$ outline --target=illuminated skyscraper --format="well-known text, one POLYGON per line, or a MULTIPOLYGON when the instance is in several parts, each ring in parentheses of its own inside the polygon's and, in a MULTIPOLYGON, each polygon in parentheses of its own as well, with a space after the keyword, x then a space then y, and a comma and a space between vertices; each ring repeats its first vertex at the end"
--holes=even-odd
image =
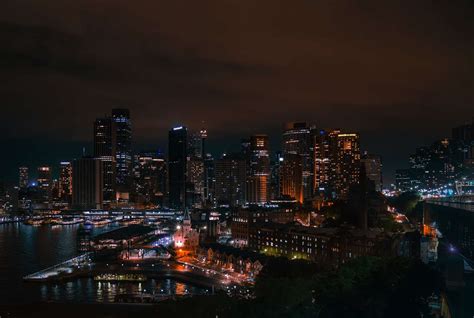
POLYGON ((29 179, 29 171, 28 167, 20 167, 19 170, 19 188, 21 189, 25 189, 28 187, 29 179))
MULTIPOLYGON (((294 155, 301 156, 301 169, 302 177, 293 174, 295 179, 291 181, 287 179, 286 183, 290 182, 298 189, 301 187, 295 183, 298 182, 302 182, 302 195, 303 199, 311 199, 313 192, 313 182, 312 159, 311 148, 312 150, 311 133, 309 126, 303 122, 298 123, 289 123, 287 124, 283 133, 283 143, 282 147, 284 160, 288 158, 287 163, 292 166, 297 160, 294 155)), ((287 173, 286 178, 291 177, 287 173)))
POLYGON ((152 151, 145 152, 135 155, 134 166, 134 189, 135 195, 139 197, 135 200, 147 204, 151 203, 154 204, 162 204, 164 195, 166 192, 166 163, 162 155, 152 151))
POLYGON ((204 159, 206 155, 205 150, 205 143, 207 136, 207 130, 203 128, 203 129, 188 134, 187 143, 186 181, 186 207, 202 207, 206 200, 207 191, 206 176, 206 172, 204 159))
POLYGON ((343 133, 339 130, 322 130, 314 134, 314 146, 313 151, 314 155, 314 186, 315 192, 320 192, 330 197, 336 197, 345 198, 350 186, 359 182, 360 164, 360 156, 359 135, 356 133, 343 133))
POLYGON ((270 191, 270 198, 271 200, 275 200, 280 198, 282 194, 281 187, 281 178, 280 180, 281 167, 284 161, 281 152, 277 152, 271 161, 270 165, 271 165, 270 191))
POLYGON ((337 135, 337 159, 335 167, 335 188, 338 196, 345 198, 351 185, 359 183, 360 179, 360 153, 359 134, 355 133, 341 133, 337 135))
POLYGON ((168 162, 169 184, 169 206, 176 209, 183 209, 186 201, 186 175, 187 153, 187 128, 182 126, 175 127, 169 131, 168 150, 168 162))
POLYGON ((187 154, 189 157, 200 158, 204 158, 206 153, 206 148, 205 150, 207 135, 207 131, 204 127, 200 130, 195 132, 190 133, 188 137, 187 154))
POLYGON ((323 193, 332 196, 333 188, 333 182, 336 176, 335 165, 337 161, 337 135, 341 132, 338 130, 332 130, 328 131, 324 130, 320 130, 313 135, 314 140, 313 151, 313 156, 314 162, 313 166, 314 176, 314 193, 323 193))
POLYGON ((303 161, 303 157, 297 154, 287 154, 283 160, 280 165, 280 188, 282 197, 289 197, 296 200, 300 203, 303 203, 303 167, 302 163, 303 161))
POLYGON ((116 125, 116 176, 117 187, 120 192, 129 192, 131 185, 132 161, 132 129, 130 117, 130 113, 128 109, 112 109, 112 118, 116 125))
POLYGON ((73 182, 72 193, 72 207, 79 210, 96 209, 102 209, 103 205, 103 180, 102 163, 100 159, 86 157, 74 160, 72 166, 72 178, 73 182))
POLYGON ((206 204, 208 204, 212 206, 214 205, 215 197, 214 193, 215 187, 215 161, 211 154, 206 154, 204 158, 205 176, 205 186, 204 190, 205 194, 205 198, 206 204))
POLYGON ((382 175, 382 162, 380 156, 365 153, 361 159, 361 164, 364 164, 366 177, 374 183, 376 191, 382 191, 383 184, 382 175))
POLYGON ((38 171, 37 184, 40 195, 44 201, 48 202, 51 201, 52 195, 52 189, 53 185, 52 176, 52 172, 51 167, 47 166, 40 166, 42 167, 38 167, 38 171))
POLYGON ((246 168, 246 163, 245 159, 242 155, 236 154, 224 155, 219 159, 215 161, 215 196, 217 205, 228 205, 232 207, 240 206, 245 203, 246 168))
POLYGON ((247 195, 247 201, 252 204, 262 204, 269 201, 270 171, 269 144, 267 135, 256 135, 251 136, 247 153, 243 152, 248 156, 248 168, 246 189, 247 195))
POLYGON ((187 207, 202 207, 205 201, 204 194, 205 196, 205 171, 204 160, 200 158, 192 157, 188 156, 186 165, 187 191, 187 207))
POLYGON ((64 161, 65 162, 60 162, 60 166, 59 181, 58 179, 59 185, 59 191, 58 195, 61 200, 65 202, 70 202, 72 195, 72 166, 70 162, 64 161))
POLYGON ((116 148, 117 150, 117 126, 115 120, 109 117, 95 119, 94 128, 94 157, 101 160, 103 167, 103 199, 105 204, 109 204, 116 199, 116 184, 117 176, 116 178, 117 169, 116 165, 117 155, 116 148))

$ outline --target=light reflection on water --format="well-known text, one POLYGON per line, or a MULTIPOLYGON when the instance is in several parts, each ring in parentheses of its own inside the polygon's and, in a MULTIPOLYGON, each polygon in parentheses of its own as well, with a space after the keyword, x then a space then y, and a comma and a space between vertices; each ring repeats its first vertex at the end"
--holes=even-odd
MULTIPOLYGON (((109 283, 100 283, 90 279, 80 279, 59 284, 24 283, 21 279, 27 275, 58 263, 78 255, 76 243, 77 232, 79 225, 58 226, 54 227, 48 226, 37 227, 20 224, 2 224, 0 228, 0 304, 13 303, 28 303, 40 301, 81 302, 95 302, 99 301, 110 302, 114 301, 116 295, 122 293, 137 293, 144 292, 151 293, 155 290, 157 293, 182 295, 185 291, 197 293, 202 292, 199 288, 169 280, 158 281, 152 280, 139 284, 131 282, 109 283)), ((110 230, 119 226, 118 224, 110 224, 103 227, 93 229, 93 235, 110 230)))
POLYGON ((190 293, 197 294, 203 294, 204 290, 194 286, 168 279, 156 281, 154 279, 139 283, 125 282, 99 282, 95 281, 91 278, 86 279, 81 279, 61 284, 45 284, 41 285, 41 301, 64 302, 84 302, 88 303, 93 302, 114 302, 117 295, 122 294, 138 294, 142 293, 168 295, 185 295, 190 293))

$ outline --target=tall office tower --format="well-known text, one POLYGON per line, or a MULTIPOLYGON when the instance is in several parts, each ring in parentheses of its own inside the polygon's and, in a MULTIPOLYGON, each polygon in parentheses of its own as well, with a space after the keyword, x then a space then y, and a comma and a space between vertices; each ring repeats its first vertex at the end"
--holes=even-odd
POLYGON ((116 175, 117 171, 116 160, 117 151, 116 153, 117 145, 117 126, 115 120, 109 117, 105 117, 103 118, 98 118, 94 123, 94 157, 101 160, 103 167, 103 196, 104 204, 108 205, 116 200, 116 183, 117 177, 116 175))
POLYGON ((72 166, 72 176, 73 184, 72 191, 72 207, 79 210, 96 209, 102 209, 103 205, 103 178, 102 163, 100 159, 84 157, 83 158, 74 160, 72 166))
POLYGON ((128 109, 112 109, 112 116, 113 120, 116 124, 116 174, 117 190, 120 192, 129 192, 131 185, 132 161, 132 130, 130 117, 130 113, 128 109))
POLYGON ((175 127, 169 131, 168 150, 168 170, 169 188, 169 204, 171 208, 180 209, 184 209, 186 200, 186 174, 187 152, 187 128, 182 126, 175 127))
POLYGON ((38 167, 38 173, 37 182, 39 193, 43 200, 48 202, 51 201, 52 195, 52 189, 53 185, 52 180, 52 172, 51 167, 47 166, 40 166, 42 167, 38 167))
POLYGON ((58 179, 53 179, 52 182, 52 200, 56 202, 60 200, 61 200, 60 193, 60 183, 58 179))
POLYGON ((299 203, 303 203, 303 157, 297 154, 287 154, 283 160, 280 167, 280 188, 282 197, 289 197, 299 202, 299 203))
POLYGON ((270 171, 269 144, 268 137, 267 135, 255 135, 250 137, 250 142, 247 154, 248 158, 248 169, 246 190, 248 203, 255 204, 262 204, 269 201, 270 171))
POLYGON ((355 133, 341 133, 337 135, 337 154, 335 168, 335 177, 336 177, 334 185, 337 195, 342 198, 346 198, 350 186, 359 183, 360 177, 360 155, 359 134, 355 133))
POLYGON ((315 193, 322 193, 328 196, 333 196, 332 194, 334 191, 333 186, 333 182, 335 178, 335 166, 337 154, 337 135, 341 132, 338 130, 329 130, 331 131, 321 130, 313 135, 313 158, 314 184, 313 188, 315 193))
POLYGON ((214 206, 215 202, 215 191, 215 163, 214 159, 211 154, 206 154, 204 158, 205 176, 205 189, 204 187, 205 195, 205 200, 207 205, 214 206))
POLYGON ((19 188, 21 189, 25 189, 28 187, 29 179, 29 171, 28 167, 19 167, 19 188))
POLYGON ((215 161, 215 196, 217 205, 227 205, 233 207, 244 205, 245 201, 246 169, 246 160, 241 154, 233 154, 225 155, 225 154, 219 159, 215 161))
POLYGON ((59 183, 59 191, 58 195, 60 199, 64 202, 70 202, 72 195, 72 167, 71 162, 65 161, 61 162, 60 162, 59 183))
POLYGON ((166 163, 162 155, 152 151, 145 152, 135 155, 134 166, 134 192, 138 197, 136 201, 142 202, 146 204, 162 204, 164 196, 166 192, 166 163))
POLYGON ((193 207, 200 208, 204 206, 205 200, 205 171, 204 160, 200 158, 192 157, 187 157, 186 178, 188 193, 186 197, 188 201, 187 202, 187 207, 193 207))
POLYGON ((273 158, 270 163, 271 167, 270 188, 270 200, 279 199, 281 195, 280 173, 281 167, 281 166, 283 162, 283 157, 281 153, 282 152, 277 152, 273 158))
POLYGON ((199 131, 193 132, 189 134, 188 141, 187 149, 189 158, 190 157, 199 158, 204 158, 206 153, 205 154, 206 148, 205 150, 207 135, 207 130, 203 128, 199 131))
POLYGON ((366 177, 374 183, 375 190, 381 192, 383 187, 382 170, 382 162, 380 156, 365 153, 361 158, 361 163, 365 169, 365 173, 366 177))
MULTIPOLYGON (((286 124, 283 134, 283 143, 282 147, 284 160, 288 156, 297 155, 301 157, 302 174, 301 178, 295 175, 295 180, 291 182, 293 183, 297 180, 301 180, 303 191, 303 199, 311 199, 313 192, 313 175, 312 156, 311 149, 312 151, 311 131, 307 123, 301 122, 297 122, 295 123, 290 123, 286 124)), ((295 161, 292 157, 290 161, 295 161)))

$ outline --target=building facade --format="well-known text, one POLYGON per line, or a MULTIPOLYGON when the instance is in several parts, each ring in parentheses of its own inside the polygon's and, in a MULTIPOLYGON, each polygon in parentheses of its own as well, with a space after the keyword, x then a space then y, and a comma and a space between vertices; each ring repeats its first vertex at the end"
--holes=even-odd
POLYGON ((72 195, 72 166, 71 162, 67 161, 62 161, 64 162, 60 162, 59 183, 59 198, 64 202, 71 203, 72 195))
POLYGON ((52 199, 53 180, 52 179, 52 171, 51 167, 47 166, 40 166, 42 167, 38 167, 37 174, 38 172, 37 180, 37 184, 39 195, 41 198, 40 200, 44 203, 50 203, 52 199))
POLYGON ((289 162, 301 161, 301 177, 294 175, 295 179, 291 183, 301 182, 302 192, 302 200, 301 201, 298 194, 297 200, 302 202, 304 200, 312 198, 313 194, 313 176, 314 174, 313 169, 312 154, 313 144, 311 138, 311 130, 307 123, 303 122, 287 123, 281 140, 283 140, 282 147, 283 158, 289 162), (299 156, 299 161, 294 157, 299 156))
POLYGON ((28 187, 29 181, 29 168, 27 167, 19 167, 19 188, 21 189, 25 189, 28 187))
POLYGON ((246 189, 245 191, 246 179, 246 162, 242 155, 236 154, 224 155, 219 159, 215 161, 215 197, 217 205, 227 205, 231 207, 236 207, 245 204, 245 197, 246 189))
POLYGON ((109 205, 116 200, 117 166, 117 126, 115 120, 109 116, 104 118, 98 118, 94 123, 94 157, 101 160, 102 164, 103 178, 103 196, 105 205, 109 205))
POLYGON ((115 123, 116 131, 116 145, 115 149, 116 167, 116 185, 119 192, 129 192, 130 190, 132 178, 131 179, 132 169, 132 128, 130 115, 130 111, 128 109, 118 108, 112 110, 112 119, 115 123))
POLYGON ((246 188, 247 196, 247 202, 251 204, 263 204, 269 201, 270 187, 270 168, 269 145, 268 135, 255 135, 250 138, 248 150, 244 153, 248 156, 248 168, 246 188))
POLYGON ((249 240, 248 246, 250 250, 257 251, 266 254, 276 256, 282 256, 292 259, 303 259, 325 264, 337 266, 359 256, 384 256, 396 255, 397 251, 393 240, 381 231, 364 231, 356 229, 332 228, 320 228, 308 227, 292 224, 261 223, 250 227, 249 240))
POLYGON ((296 214, 292 208, 285 208, 281 207, 277 208, 273 207, 268 207, 270 208, 253 206, 246 208, 242 208, 232 211, 231 216, 231 229, 232 237, 236 245, 241 246, 247 246, 249 243, 250 228, 257 224, 262 224, 270 222, 285 224, 286 223, 293 222, 296 214))
POLYGON ((72 168, 73 191, 72 194, 72 207, 78 210, 99 209, 103 209, 103 178, 102 163, 100 159, 85 157, 73 161, 72 168))
POLYGON ((176 209, 184 209, 186 201, 186 187, 187 141, 187 128, 182 126, 175 127, 169 131, 168 150, 168 161, 169 195, 169 206, 176 209))
POLYGON ((364 166, 365 170, 366 177, 374 183, 376 191, 381 192, 383 187, 382 170, 382 161, 380 156, 365 153, 361 158, 361 164, 364 166))

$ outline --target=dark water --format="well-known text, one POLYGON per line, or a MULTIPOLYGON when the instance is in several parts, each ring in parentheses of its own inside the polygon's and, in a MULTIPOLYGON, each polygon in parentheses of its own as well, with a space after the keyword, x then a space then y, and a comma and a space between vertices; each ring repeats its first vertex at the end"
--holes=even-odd
MULTIPOLYGON (((22 278, 27 275, 66 260, 78 254, 76 243, 77 231, 80 225, 58 226, 43 226, 37 227, 20 224, 6 224, 0 226, 0 304, 19 303, 28 303, 42 301, 75 302, 113 302, 116 294, 121 293, 150 292, 154 290, 166 294, 200 293, 200 289, 189 285, 169 280, 158 281, 152 280, 142 283, 123 282, 119 283, 104 283, 97 282, 92 279, 78 279, 73 281, 61 283, 39 283, 23 282, 22 278)), ((94 235, 114 228, 118 226, 113 224, 93 229, 94 235)))

